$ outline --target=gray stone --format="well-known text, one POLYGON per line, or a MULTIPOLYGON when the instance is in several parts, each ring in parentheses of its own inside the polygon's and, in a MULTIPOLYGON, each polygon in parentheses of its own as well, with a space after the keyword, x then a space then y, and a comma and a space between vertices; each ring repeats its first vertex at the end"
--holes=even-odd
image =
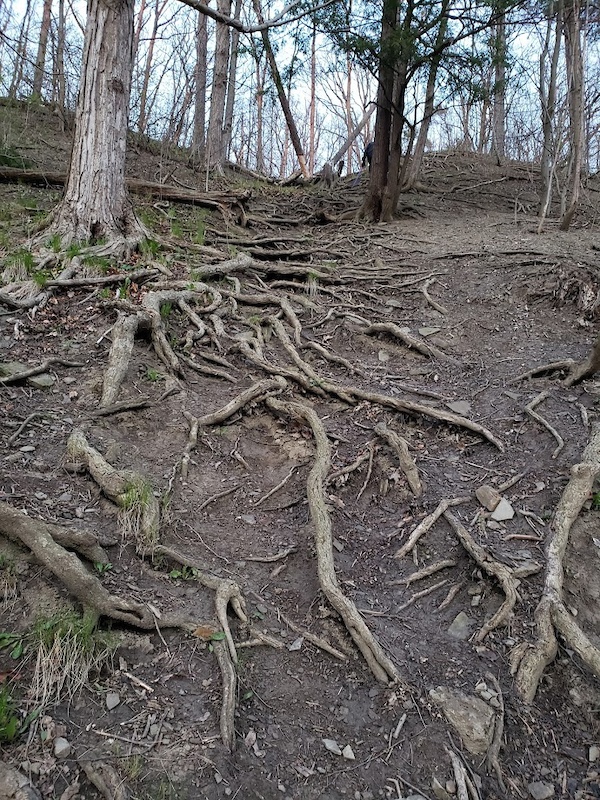
POLYGON ((107 709, 110 711, 117 707, 121 702, 120 695, 116 692, 108 692, 105 700, 107 709))
POLYGON ((66 758, 70 755, 71 751, 71 746, 69 742, 63 737, 57 737, 54 742, 54 754, 56 758, 66 758))
POLYGON ((328 751, 340 756, 342 755, 342 751, 338 744, 335 740, 331 739, 322 739, 323 744, 328 751))
POLYGON ((0 761, 0 797, 3 800, 41 800, 41 796, 35 788, 31 784, 29 780, 26 776, 3 761, 0 761))
POLYGON ((515 512, 511 504, 506 499, 502 498, 497 506, 491 515, 492 519, 498 522, 510 520, 515 516, 515 512))
POLYGON ((588 759, 591 763, 597 761, 600 757, 600 747, 594 745, 589 748, 588 755, 588 759))
POLYGON ((463 640, 466 640, 470 634, 472 622, 471 618, 462 610, 455 618, 448 629, 448 633, 455 638, 463 640))
POLYGON ((421 336, 426 337, 433 335, 440 332, 441 328, 435 327, 426 326, 425 327, 421 327, 418 331, 421 336))
POLYGON ((41 373, 41 374, 29 377, 27 380, 27 384, 35 388, 41 389, 50 388, 55 384, 56 380, 54 376, 48 373, 41 373))
POLYGON ((350 760, 355 760, 355 756, 353 751, 350 745, 346 745, 342 751, 342 755, 345 759, 350 760))
POLYGON ((470 413, 471 409, 471 404, 467 401, 455 401, 447 404, 448 408, 459 415, 466 416, 470 413))
POLYGON ((461 738, 466 749, 473 755, 482 755, 487 752, 492 740, 494 728, 494 713, 490 706, 478 697, 467 695, 457 690, 441 686, 430 691, 429 695, 434 702, 439 705, 449 722, 455 727, 461 738))
POLYGON ((536 800, 547 800, 555 795, 554 785, 539 781, 528 783, 528 790, 531 796, 536 800))
POLYGON ((13 361, 7 362, 0 362, 0 376, 7 377, 13 376, 30 368, 27 365, 21 362, 13 361))

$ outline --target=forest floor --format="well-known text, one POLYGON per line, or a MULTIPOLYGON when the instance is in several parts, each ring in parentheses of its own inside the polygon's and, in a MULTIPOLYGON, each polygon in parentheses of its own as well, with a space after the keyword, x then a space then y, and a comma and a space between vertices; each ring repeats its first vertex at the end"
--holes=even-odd
MULTIPOLYGON (((180 283, 201 280, 223 294, 220 312, 205 320, 208 332, 185 350, 206 373, 182 363, 182 376, 171 376, 147 337, 137 338, 118 400, 147 404, 97 415, 116 314, 114 286, 57 287, 37 313, 0 307, 0 365, 16 361, 31 368, 53 357, 83 366, 50 365, 47 380, 0 385, 0 501, 38 520, 96 533, 110 561, 88 566, 111 593, 147 604, 157 615, 156 631, 102 621, 117 650, 71 697, 47 654, 36 662, 36 632, 76 605, 63 584, 24 549, 0 539, 0 676, 11 691, 0 692, 0 725, 46 705, 23 733, 2 746, 2 758, 27 776, 43 797, 60 798, 371 800, 378 798, 600 797, 600 684, 563 640, 530 705, 519 699, 510 667, 514 650, 535 638, 534 612, 541 595, 552 519, 573 465, 579 462, 598 414, 600 382, 591 379, 567 389, 556 374, 522 381, 518 375, 541 364, 586 356, 594 339, 598 285, 600 180, 589 181, 575 225, 565 234, 552 219, 538 236, 535 212, 538 171, 523 163, 498 167, 485 157, 452 153, 427 156, 421 190, 402 197, 397 221, 383 225, 323 220, 360 206, 368 176, 344 178, 335 186, 285 187, 232 176, 209 189, 250 192, 244 228, 227 212, 135 196, 137 212, 167 247, 120 266, 124 271, 161 262, 180 283), (66 442, 75 428, 118 470, 136 470, 168 504, 161 516, 160 541, 200 569, 239 584, 258 646, 238 648, 234 751, 221 738, 222 679, 215 652, 213 591, 197 583, 195 570, 166 558, 141 559, 125 532, 121 513, 88 472, 69 469, 66 442), (339 586, 356 607, 401 678, 390 686, 376 679, 320 585, 307 484, 316 459, 314 433, 307 423, 259 397, 219 424, 199 426, 196 448, 191 447, 189 418, 212 413, 267 376, 255 350, 242 349, 254 336, 274 373, 298 369, 306 385, 289 376, 280 398, 315 410, 331 447, 325 492, 339 586), (397 553, 417 525, 444 500, 461 499, 451 511, 490 558, 520 575, 516 605, 502 626, 481 632, 505 600, 501 587, 475 560, 442 514, 403 558, 397 553), (423 486, 411 489, 388 431, 405 438, 423 486), (207 266, 251 254, 251 267, 234 273, 240 283, 207 277, 207 266), (494 519, 474 495, 484 484, 501 492, 510 518, 494 519), (179 610, 197 623, 194 633, 159 628, 159 614, 179 610), (122 785, 100 792, 94 765, 108 764, 122 785), (497 755, 506 790, 503 796, 489 751, 499 717, 503 722, 497 755), (565 442, 557 454, 557 439, 525 409, 544 390, 537 409, 565 442), (297 341, 283 304, 286 297, 302 328, 297 341), (357 390, 345 401, 330 390, 331 384, 357 390), (475 422, 498 439, 497 445, 459 419, 475 422), (409 575, 432 565, 436 570, 410 583, 409 575), (317 373, 302 373, 293 353, 317 373)), ((565 602, 593 643, 600 644, 600 515, 590 498, 572 531, 565 561, 565 602)), ((65 170, 70 145, 55 116, 42 108, 0 108, 0 130, 4 144, 37 170, 65 170)), ((57 201, 61 190, 5 183, 0 188, 0 242, 8 261, 57 201)), ((204 179, 175 154, 135 142, 130 149, 130 175, 204 191, 204 179)), ((175 304, 160 312, 170 344, 181 355, 190 320, 175 304)), ((122 280, 120 299, 137 304, 149 285, 122 280)), ((229 618, 237 643, 248 637, 247 626, 229 618)))

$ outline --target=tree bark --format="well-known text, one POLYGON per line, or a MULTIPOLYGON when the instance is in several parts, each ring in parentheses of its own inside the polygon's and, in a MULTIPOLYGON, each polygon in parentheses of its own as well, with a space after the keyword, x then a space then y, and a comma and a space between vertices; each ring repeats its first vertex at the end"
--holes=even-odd
POLYGON ((541 165, 541 198, 539 212, 539 220, 537 232, 541 234, 544 221, 550 209, 552 198, 552 186, 557 158, 554 123, 556 113, 557 93, 557 78, 561 44, 559 28, 562 15, 562 0, 558 0, 558 4, 551 4, 548 15, 546 36, 540 59, 540 97, 543 139, 541 165), (546 82, 546 62, 549 55, 553 26, 553 14, 558 14, 554 28, 554 43, 548 78, 546 82))
MULTIPOLYGON (((229 157, 229 153, 231 141, 233 125, 233 115, 235 102, 236 88, 237 67, 240 32, 234 28, 232 32, 231 43, 231 54, 229 68, 229 73, 225 111, 223 142, 223 147, 226 159, 229 157)), ((234 17, 239 19, 243 0, 236 0, 234 12, 234 17)))
POLYGON ((505 156, 506 110, 506 55, 507 51, 506 30, 506 14, 500 11, 500 8, 494 8, 495 12, 498 16, 494 24, 494 80, 492 114, 492 147, 498 166, 504 162, 505 156))
POLYGON ((125 173, 126 140, 133 57, 133 26, 134 0, 88 0, 88 14, 84 40, 83 63, 75 120, 74 143, 65 192, 51 222, 50 229, 61 236, 63 243, 73 241, 96 243, 100 240, 127 242, 128 247, 137 245, 146 233, 135 216, 126 186, 125 173))
MULTIPOLYGON (((270 41, 267 28, 260 31, 266 56, 274 83, 276 87, 278 96, 287 125, 292 143, 297 156, 302 175, 307 178, 309 177, 304 151, 285 90, 270 41)), ((260 24, 265 23, 260 4, 260 0, 253 0, 253 6, 260 24)))
POLYGON ((52 0, 44 0, 38 47, 35 65, 32 92, 33 97, 41 98, 42 94, 47 47, 48 38, 50 27, 52 0))
POLYGON ((564 11, 563 24, 563 33, 565 45, 565 58, 568 88, 569 126, 570 151, 563 213, 559 227, 562 231, 568 231, 578 205, 581 187, 581 173, 583 164, 584 142, 584 71, 581 36, 581 0, 571 0, 564 11))
MULTIPOLYGON (((211 169, 222 170, 225 159, 223 129, 225 109, 230 49, 230 28, 225 24, 217 21, 216 25, 214 62, 207 144, 207 157, 208 165, 211 169)), ((218 11, 229 16, 231 12, 231 0, 217 0, 218 11)))
POLYGON ((200 164, 204 162, 206 142, 206 92, 208 36, 207 16, 199 11, 196 32, 196 58, 195 81, 194 116, 192 151, 193 160, 200 164))

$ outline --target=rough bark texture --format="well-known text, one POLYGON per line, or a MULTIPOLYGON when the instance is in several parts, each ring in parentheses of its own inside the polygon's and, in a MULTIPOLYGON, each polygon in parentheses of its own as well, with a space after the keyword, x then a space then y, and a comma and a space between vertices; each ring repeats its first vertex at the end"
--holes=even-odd
POLYGON ((50 227, 66 241, 74 240, 94 243, 101 239, 114 240, 132 238, 139 241, 144 232, 135 217, 125 184, 125 165, 127 121, 132 69, 133 16, 134 0, 89 0, 84 46, 83 65, 75 122, 74 144, 65 193, 50 227))
MULTIPOLYGON (((207 142, 207 154, 209 167, 215 169, 222 169, 225 158, 223 130, 225 111, 230 45, 230 32, 227 24, 216 22, 214 65, 207 142)), ((219 12, 229 16, 231 11, 231 0, 218 0, 217 7, 219 12)))

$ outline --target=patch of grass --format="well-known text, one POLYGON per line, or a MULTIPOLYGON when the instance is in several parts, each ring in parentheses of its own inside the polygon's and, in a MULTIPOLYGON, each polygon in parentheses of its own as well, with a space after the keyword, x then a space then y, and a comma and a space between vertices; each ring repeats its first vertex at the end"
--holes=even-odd
POLYGON ((82 264, 97 270, 103 274, 107 274, 113 265, 113 264, 109 258, 105 256, 100 256, 93 254, 83 256, 82 260, 82 264))
POLYGON ((153 368, 149 367, 146 372, 146 379, 151 382, 156 382, 165 379, 165 376, 157 370, 153 368))
POLYGON ((18 711, 18 706, 13 696, 10 686, 6 684, 0 687, 0 742, 9 742, 13 741, 21 730, 21 720, 18 711))
POLYGON ((190 567, 186 565, 182 565, 182 566, 174 569, 169 572, 169 577, 174 580, 185 580, 183 581, 194 580, 197 576, 199 571, 195 568, 190 567))
POLYGON ((160 315, 163 320, 167 320, 171 313, 173 308, 172 303, 167 302, 160 305, 160 315))
POLYGON ((103 574, 111 570, 113 566, 111 562, 94 562, 94 568, 99 574, 103 574))
POLYGON ((80 242, 73 242, 67 247, 65 255, 67 259, 71 259, 77 256, 82 252, 83 246, 80 242))
POLYGON ((124 282, 118 287, 117 291, 118 299, 126 299, 129 297, 131 286, 131 282, 130 278, 126 278, 124 282))
POLYGON ((61 238, 59 234, 53 234, 48 241, 48 245, 54 253, 59 253, 62 248, 62 242, 61 238))
POLYGON ((52 273, 47 270, 43 269, 34 271, 31 277, 38 286, 43 289, 47 285, 48 281, 52 279, 52 273))
POLYGON ((151 522, 151 513, 155 507, 153 487, 145 480, 138 478, 130 483, 125 492, 120 496, 119 503, 120 507, 119 524, 124 541, 134 540, 138 549, 143 550, 152 549, 156 544, 158 532, 153 530, 151 522))
POLYGON ((157 256, 161 248, 160 242, 152 239, 144 239, 140 246, 140 250, 141 254, 147 257, 154 258, 157 256))
POLYGON ((101 299, 108 299, 112 296, 111 289, 108 287, 104 287, 99 291, 99 295, 101 299))
POLYGON ((192 238, 192 241, 196 244, 201 245, 205 245, 206 229, 206 223, 208 215, 208 211, 205 209, 200 209, 197 213, 195 223, 196 228, 192 238))
POLYGON ((3 262, 3 270, 2 277, 3 281, 7 283, 27 280, 35 270, 36 264, 35 259, 31 251, 25 248, 21 248, 16 251, 6 256, 3 262))
POLYGON ((38 619, 33 628, 32 637, 33 643, 37 650, 37 656, 32 683, 32 693, 37 705, 43 708, 51 702, 58 702, 64 697, 71 698, 90 682, 95 675, 99 674, 103 666, 110 662, 118 644, 116 638, 97 627, 97 614, 87 611, 81 614, 73 610, 65 610, 52 616, 38 619))

